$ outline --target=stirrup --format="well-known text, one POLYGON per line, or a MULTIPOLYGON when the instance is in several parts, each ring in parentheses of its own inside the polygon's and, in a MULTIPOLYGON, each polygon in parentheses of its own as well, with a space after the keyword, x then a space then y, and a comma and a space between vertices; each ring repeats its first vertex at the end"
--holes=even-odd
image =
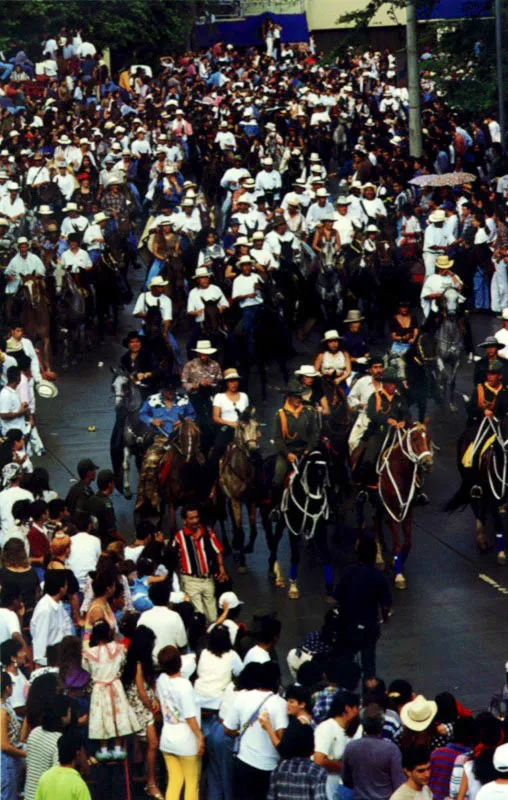
POLYGON ((368 493, 366 489, 362 487, 358 493, 356 498, 357 502, 362 503, 362 504, 368 501, 368 493))
POLYGON ((471 499, 481 499, 483 496, 483 490, 481 486, 477 485, 473 485, 470 490, 470 495, 471 499))

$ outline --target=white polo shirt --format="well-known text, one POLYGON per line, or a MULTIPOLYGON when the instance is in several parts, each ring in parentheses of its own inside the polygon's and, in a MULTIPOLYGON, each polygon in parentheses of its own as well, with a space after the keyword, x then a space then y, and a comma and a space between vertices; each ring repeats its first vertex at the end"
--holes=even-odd
POLYGON ((187 312, 200 312, 200 314, 194 318, 199 324, 204 321, 204 313, 205 301, 216 301, 219 307, 227 307, 228 303, 221 289, 214 284, 210 284, 205 290, 195 286, 189 293, 187 305, 187 312))
MULTIPOLYGON (((16 390, 6 385, 0 390, 0 414, 9 413, 17 413, 21 411, 21 402, 16 390)), ((1 428, 3 434, 12 429, 17 429, 24 430, 24 417, 21 416, 9 419, 1 419, 1 428)))
POLYGON ((233 300, 239 297, 255 292, 255 297, 248 297, 238 302, 241 309, 251 306, 259 305, 263 303, 263 300, 257 287, 262 281, 257 273, 251 273, 251 275, 244 275, 242 274, 236 277, 233 282, 232 293, 233 300))
POLYGON ((163 322, 172 321, 172 300, 165 295, 161 295, 158 297, 154 297, 152 293, 149 291, 141 293, 137 300, 133 311, 133 315, 147 312, 148 308, 159 306, 163 322))
POLYGON ((87 251, 80 248, 74 253, 70 249, 67 250, 62 254, 61 259, 62 266, 67 270, 74 274, 78 273, 82 270, 86 270, 92 268, 92 263, 89 255, 87 251))

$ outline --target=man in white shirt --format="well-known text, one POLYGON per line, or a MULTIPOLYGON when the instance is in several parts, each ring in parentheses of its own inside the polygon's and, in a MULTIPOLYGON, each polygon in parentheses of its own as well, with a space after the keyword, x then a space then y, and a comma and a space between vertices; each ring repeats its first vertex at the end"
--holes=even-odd
POLYGON ((197 268, 193 276, 197 285, 189 292, 187 304, 187 314, 199 325, 203 323, 205 318, 204 310, 205 306, 205 302, 215 302, 220 312, 225 311, 228 307, 228 303, 221 289, 211 282, 210 274, 206 266, 202 266, 197 268))
MULTIPOLYGON (((61 161, 58 167, 58 173, 54 176, 53 181, 57 185, 66 201, 69 201, 76 188, 76 181, 73 175, 70 174, 67 169, 67 161, 61 161)), ((66 207, 64 211, 69 210, 66 207)))
POLYGON ((104 230, 108 219, 105 213, 101 211, 94 215, 92 223, 88 225, 84 233, 82 243, 86 248, 93 264, 97 261, 104 247, 105 242, 104 235, 104 230))
POLYGON ((185 198, 181 204, 181 211, 173 215, 172 222, 173 220, 174 231, 183 233, 190 234, 192 238, 201 231, 202 227, 201 217, 198 209, 191 198, 185 198))
POLYGON ((353 412, 357 412, 357 416, 349 436, 348 442, 350 454, 352 453, 358 445, 369 425, 369 419, 367 415, 366 410, 369 398, 374 392, 383 389, 380 380, 384 365, 383 356, 379 355, 373 354, 369 361, 369 374, 361 377, 356 381, 348 397, 348 406, 353 412))
POLYGON ((362 186, 362 197, 360 204, 365 217, 370 221, 374 220, 376 225, 382 218, 387 217, 387 212, 382 200, 378 197, 376 197, 376 186, 372 183, 368 182, 362 186))
POLYGON ((306 217, 308 228, 310 233, 314 232, 318 224, 322 221, 324 217, 334 213, 333 205, 328 201, 328 191, 324 188, 319 188, 316 193, 316 201, 310 205, 306 217))
POLYGON ((31 362, 30 370, 36 384, 41 381, 41 377, 40 363, 36 352, 31 340, 23 336, 24 330, 22 324, 18 321, 13 321, 9 328, 9 337, 7 340, 6 349, 7 353, 13 353, 22 350, 29 357, 31 362))
POLYGON ((257 174, 255 181, 255 188, 258 193, 265 195, 271 205, 276 204, 280 201, 281 197, 282 181, 280 173, 273 168, 273 159, 270 157, 265 157, 262 162, 264 169, 257 174))
MULTIPOLYGON (((438 256, 435 263, 436 272, 426 277, 422 288, 420 302, 426 320, 431 312, 438 313, 438 308, 437 301, 447 289, 453 287, 460 291, 462 288, 462 282, 460 278, 450 270, 454 262, 446 256, 438 256)), ((464 296, 460 302, 464 302, 464 296)))
POLYGON ((32 160, 32 164, 29 168, 26 177, 26 185, 37 188, 44 183, 50 183, 50 176, 48 168, 43 164, 43 158, 41 153, 35 153, 32 160))
POLYGON ((19 613, 23 614, 24 608, 20 593, 19 587, 11 586, 7 586, 2 589, 0 596, 0 644, 14 637, 24 643, 21 631, 20 618, 19 613))
POLYGON ((221 150, 226 150, 224 149, 229 148, 236 151, 237 147, 235 137, 232 131, 229 130, 227 121, 224 120, 219 123, 219 129, 214 140, 214 144, 218 144, 221 150))
POLYGON ((187 646, 187 636, 182 619, 178 613, 168 608, 171 589, 168 579, 160 582, 151 584, 149 588, 149 598, 153 604, 153 608, 142 613, 138 621, 137 626, 143 625, 151 629, 156 636, 153 652, 154 663, 157 664, 157 656, 162 649, 167 646, 173 646, 182 650, 187 646))
POLYGON ((4 195, 0 201, 0 216, 8 218, 11 223, 16 223, 23 217, 26 211, 25 203, 24 202, 19 195, 19 184, 14 181, 9 181, 7 184, 7 194, 4 195))
POLYGON ((88 219, 84 216, 79 214, 77 203, 71 202, 65 206, 63 210, 67 215, 63 220, 61 226, 61 235, 65 238, 74 233, 82 235, 88 226, 88 219))
POLYGON ((17 464, 11 463, 4 466, 2 470, 2 479, 3 485, 7 487, 0 492, 0 542, 3 547, 8 533, 14 521, 12 510, 14 503, 20 500, 34 501, 33 494, 29 491, 20 487, 22 475, 22 467, 17 464))
POLYGON ((65 270, 69 271, 73 274, 79 274, 83 271, 87 271, 93 268, 92 262, 87 251, 79 247, 80 238, 75 232, 68 236, 69 249, 64 252, 61 257, 61 263, 65 270))
POLYGON ((232 300, 238 303, 242 313, 244 333, 246 339, 249 356, 253 359, 255 350, 254 345, 254 326, 256 317, 260 310, 263 304, 263 299, 259 288, 262 281, 258 273, 253 273, 253 267, 252 258, 247 255, 241 257, 238 262, 242 273, 234 279, 232 289, 232 300))
POLYGON ((147 317, 148 309, 158 307, 161 315, 163 326, 163 332, 168 333, 172 319, 172 301, 164 293, 164 289, 168 285, 168 281, 164 280, 160 275, 152 278, 149 284, 148 291, 141 293, 136 302, 133 312, 134 316, 143 320, 147 317))
POLYGON ((26 237, 21 237, 17 239, 18 253, 12 258, 7 266, 5 273, 7 281, 7 285, 4 292, 8 295, 14 295, 20 287, 22 279, 31 275, 35 275, 46 278, 46 271, 43 263, 39 257, 33 253, 29 252, 29 243, 26 237))
POLYGON ((352 241, 355 228, 353 220, 354 218, 350 211, 351 202, 349 198, 341 195, 336 202, 336 207, 337 211, 333 227, 338 232, 341 244, 343 246, 349 245, 352 241))
POLYGON ((80 591, 83 592, 89 573, 95 569, 102 550, 100 539, 93 534, 94 525, 90 516, 86 511, 77 511, 73 520, 77 527, 79 532, 71 536, 71 550, 66 565, 74 573, 79 585, 80 591))
POLYGON ((20 383, 21 377, 21 370, 17 367, 9 367, 7 371, 7 384, 0 391, 0 417, 2 434, 5 435, 7 431, 15 429, 24 430, 25 424, 25 419, 29 412, 29 404, 21 402, 16 389, 20 383))
POLYGON ((77 54, 80 58, 84 59, 88 55, 92 56, 92 57, 96 55, 96 49, 92 42, 85 41, 81 42, 77 48, 77 54))
POLYGON ((58 644, 66 636, 72 634, 72 626, 70 617, 66 612, 62 603, 62 599, 67 592, 67 576, 65 570, 49 570, 45 577, 45 593, 35 607, 30 624, 30 630, 32 638, 33 652, 33 658, 37 665, 46 666, 46 652, 48 645, 58 644))
POLYGON ((288 230, 286 219, 282 217, 273 219, 273 225, 272 229, 267 235, 265 239, 264 246, 267 251, 272 254, 275 264, 275 269, 279 269, 281 260, 288 260, 290 255, 290 260, 293 261, 297 258, 300 250, 300 243, 296 236, 288 230))
POLYGON ((438 256, 445 254, 448 248, 454 240, 449 231, 445 229, 444 225, 446 217, 445 210, 438 209, 429 216, 429 224, 425 231, 423 245, 423 255, 425 266, 425 273, 427 278, 434 274, 436 260, 438 256))
POLYGON ((264 241, 265 239, 263 231, 256 231, 252 236, 252 240, 253 246, 250 253, 254 265, 254 269, 261 268, 257 270, 265 273, 278 268, 278 264, 272 253, 268 250, 264 248, 264 241))

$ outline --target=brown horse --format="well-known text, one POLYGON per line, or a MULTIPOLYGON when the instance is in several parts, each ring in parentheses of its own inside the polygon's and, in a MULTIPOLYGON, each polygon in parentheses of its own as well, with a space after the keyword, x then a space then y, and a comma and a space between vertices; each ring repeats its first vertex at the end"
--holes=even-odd
POLYGON ((382 552, 383 535, 382 524, 384 513, 388 515, 389 526, 391 534, 396 588, 405 589, 406 585, 403 569, 411 548, 412 522, 412 510, 415 492, 421 481, 422 474, 431 470, 433 465, 433 447, 426 421, 422 423, 415 423, 405 429, 396 429, 388 433, 381 449, 376 467, 378 478, 378 485, 373 498, 375 538, 378 550, 377 566, 384 567, 382 552), (398 530, 400 523, 405 541, 400 545, 398 530))
POLYGON ((50 309, 46 286, 44 278, 39 276, 28 276, 18 290, 13 301, 13 314, 15 309, 23 325, 27 338, 31 339, 34 345, 42 344, 44 364, 47 370, 51 370, 50 323, 50 309))
POLYGON ((255 418, 255 409, 250 409, 240 415, 235 431, 234 438, 221 461, 219 473, 219 485, 230 502, 231 516, 233 528, 233 548, 239 551, 239 571, 246 571, 245 560, 245 554, 252 552, 257 533, 256 528, 256 511, 260 493, 258 486, 259 464, 254 460, 257 454, 260 435, 260 424, 255 418), (244 536, 242 522, 242 503, 247 506, 250 528, 250 536, 247 548, 244 547, 244 536))

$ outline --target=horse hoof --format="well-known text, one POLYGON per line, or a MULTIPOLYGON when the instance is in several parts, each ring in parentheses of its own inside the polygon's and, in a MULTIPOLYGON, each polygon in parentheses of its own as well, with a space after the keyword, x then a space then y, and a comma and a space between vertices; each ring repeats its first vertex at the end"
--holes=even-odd
POLYGON ((238 573, 241 574, 246 574, 248 573, 248 569, 246 565, 244 564, 242 564, 238 566, 238 573))
POLYGON ((497 564, 503 566, 506 564, 506 555, 504 551, 501 551, 497 553, 497 564))
POLYGON ((397 574, 395 577, 395 588, 398 589, 402 590, 407 588, 407 586, 405 578, 402 574, 397 574))
POLYGON ((288 593, 288 598, 293 599, 298 599, 300 596, 300 592, 295 581, 290 581, 290 583, 288 593))
POLYGON ((376 557, 376 560, 375 565, 378 570, 383 571, 384 571, 386 567, 386 563, 382 557, 376 557))

